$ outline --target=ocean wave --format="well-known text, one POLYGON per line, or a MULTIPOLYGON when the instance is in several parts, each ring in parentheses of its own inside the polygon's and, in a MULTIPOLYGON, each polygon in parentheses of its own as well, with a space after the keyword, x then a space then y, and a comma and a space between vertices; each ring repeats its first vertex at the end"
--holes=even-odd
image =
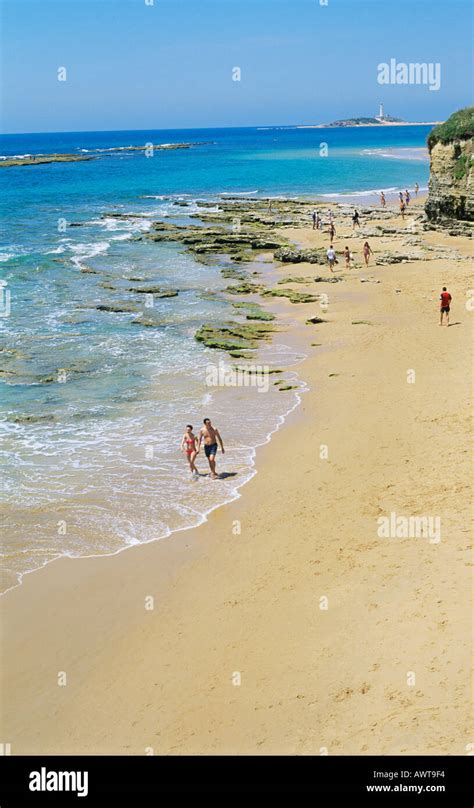
POLYGON ((45 255, 60 254, 64 253, 66 248, 62 245, 63 246, 58 246, 58 247, 49 251, 45 252, 45 255))
POLYGON ((429 161, 429 153, 427 148, 423 147, 397 147, 395 148, 384 149, 380 148, 366 149, 362 150, 361 154, 392 159, 423 161, 429 161))
MULTIPOLYGON (((0 155, 0 159, 3 160, 19 159, 31 157, 33 155, 29 153, 25 153, 27 154, 11 155, 0 155)), ((40 155, 34 155, 37 156, 42 156, 40 155)))
POLYGON ((369 189, 365 190, 328 193, 323 194, 319 194, 318 197, 329 198, 359 197, 381 194, 382 190, 385 194, 399 191, 400 189, 396 187, 389 187, 387 188, 373 189, 369 189))
POLYGON ((122 233, 122 234, 114 236, 112 236, 110 240, 113 241, 122 241, 129 240, 132 238, 132 234, 128 233, 122 233))
POLYGON ((110 246, 110 241, 100 241, 102 242, 88 243, 81 243, 69 246, 73 254, 70 261, 78 268, 83 267, 83 262, 98 255, 106 252, 110 246))
MULTIPOLYGON (((78 558, 93 558, 116 555, 137 545, 146 544, 168 537, 175 533, 196 528, 206 522, 213 511, 241 497, 241 488, 258 473, 255 465, 256 449, 269 442, 274 433, 280 429, 289 415, 301 402, 301 394, 308 388, 302 387, 295 394, 291 403, 284 413, 275 418, 273 428, 253 446, 235 447, 233 451, 234 460, 233 467, 239 470, 238 478, 224 478, 220 487, 209 484, 207 478, 191 481, 188 485, 199 486, 199 499, 194 498, 193 502, 199 502, 199 508, 190 503, 168 500, 169 506, 163 515, 168 521, 173 513, 172 524, 164 522, 158 511, 154 514, 149 508, 139 514, 148 513, 150 518, 137 520, 126 515, 120 506, 124 497, 130 497, 130 491, 118 482, 115 492, 117 499, 115 513, 102 505, 98 507, 91 505, 81 514, 80 505, 74 509, 75 521, 80 520, 82 536, 86 532, 92 537, 97 537, 95 544, 88 547, 86 553, 83 543, 66 545, 20 548, 26 558, 20 569, 11 570, 17 577, 17 581, 7 588, 1 594, 22 583, 23 575, 33 573, 46 564, 63 557, 78 558), (109 530, 104 536, 104 517, 106 513, 109 530), (217 501, 213 497, 218 490, 220 495, 217 501)), ((134 469, 157 473, 156 465, 147 466, 142 459, 137 464, 123 456, 127 470, 134 469)), ((92 485, 82 490, 81 495, 96 495, 96 489, 92 485)), ((148 490, 146 494, 150 499, 150 504, 156 497, 156 491, 148 490)), ((181 485, 189 478, 183 468, 181 485)), ((85 466, 82 459, 78 469, 94 468, 85 466)), ((126 475, 122 484, 127 485, 126 475)), ((171 479, 177 480, 174 472, 171 479)), ((93 453, 93 459, 97 453, 96 448, 93 453)), ((147 441, 152 441, 151 437, 146 437, 147 441)), ((139 489, 142 497, 145 493, 139 489)))
POLYGON ((217 195, 221 197, 240 196, 244 196, 252 194, 256 194, 259 193, 259 189, 255 189, 257 190, 243 191, 231 191, 219 192, 217 195))

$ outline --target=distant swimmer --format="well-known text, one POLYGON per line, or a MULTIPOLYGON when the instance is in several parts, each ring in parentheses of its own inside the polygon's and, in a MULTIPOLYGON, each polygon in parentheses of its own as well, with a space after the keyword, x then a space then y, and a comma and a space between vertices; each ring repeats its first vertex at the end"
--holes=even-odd
POLYGON ((335 226, 334 225, 332 221, 331 220, 328 231, 329 233, 331 243, 334 239, 336 232, 335 226))
POLYGON ((449 321, 450 305, 452 298, 451 294, 448 292, 446 287, 443 287, 440 297, 440 323, 441 327, 443 323, 443 317, 445 314, 446 320, 446 325, 449 326, 449 321))
POLYGON ((382 207, 385 207, 386 205, 386 200, 384 192, 382 191, 380 194, 380 202, 382 207))
POLYGON ((366 241, 364 244, 363 249, 363 253, 365 261, 366 266, 368 267, 369 265, 369 261, 370 257, 373 253, 373 252, 370 247, 368 242, 366 241))
POLYGON ((406 205, 408 206, 410 202, 411 196, 410 198, 410 194, 408 190, 406 190, 405 193, 405 197, 406 205))
POLYGON ((181 442, 181 451, 185 451, 191 472, 194 476, 198 476, 198 471, 195 465, 195 460, 199 450, 196 445, 197 438, 193 433, 193 426, 189 424, 187 426, 181 442))
POLYGON ((204 440, 204 448, 205 454, 208 460, 212 479, 217 479, 215 458, 217 453, 219 443, 222 453, 225 453, 223 442, 218 429, 212 425, 210 418, 204 418, 204 425, 200 431, 198 450, 200 449, 202 441, 204 440))
POLYGON ((360 227, 359 216, 359 214, 357 210, 355 208, 352 218, 353 228, 354 230, 356 226, 360 227))
POLYGON ((332 244, 331 244, 329 249, 327 251, 327 258, 331 272, 334 272, 334 267, 335 263, 337 263, 336 253, 332 244))
POLYGON ((419 188, 419 184, 417 183, 415 183, 415 196, 419 195, 418 194, 419 188))

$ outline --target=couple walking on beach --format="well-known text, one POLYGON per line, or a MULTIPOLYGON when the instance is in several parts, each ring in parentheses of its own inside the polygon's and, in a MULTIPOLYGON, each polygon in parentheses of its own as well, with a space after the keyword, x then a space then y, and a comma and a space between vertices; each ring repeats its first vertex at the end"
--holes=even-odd
POLYGON ((218 479, 215 460, 219 445, 223 454, 225 453, 223 442, 220 434, 218 428, 213 426, 209 418, 205 418, 203 422, 204 426, 200 430, 198 439, 193 432, 193 426, 189 424, 187 426, 181 442, 180 450, 185 452, 192 475, 196 477, 200 474, 195 465, 196 458, 200 451, 202 442, 204 441, 204 451, 209 463, 210 471, 210 475, 213 480, 218 479))
MULTIPOLYGON (((334 265, 338 263, 336 251, 332 243, 326 254, 330 270, 334 273, 334 265)), ((354 265, 354 255, 348 246, 346 246, 343 253, 346 268, 351 269, 354 265)), ((370 256, 374 254, 367 240, 364 244, 363 249, 364 260, 367 268, 369 265, 370 256)))

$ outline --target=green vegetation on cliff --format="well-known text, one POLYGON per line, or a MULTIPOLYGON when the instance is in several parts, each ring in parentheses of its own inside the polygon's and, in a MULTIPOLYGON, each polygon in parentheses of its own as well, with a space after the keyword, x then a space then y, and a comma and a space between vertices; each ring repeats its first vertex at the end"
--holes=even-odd
POLYGON ((429 135, 427 141, 430 152, 437 143, 447 144, 456 140, 467 140, 474 137, 474 105, 473 106, 460 110, 451 115, 448 120, 433 129, 429 135))

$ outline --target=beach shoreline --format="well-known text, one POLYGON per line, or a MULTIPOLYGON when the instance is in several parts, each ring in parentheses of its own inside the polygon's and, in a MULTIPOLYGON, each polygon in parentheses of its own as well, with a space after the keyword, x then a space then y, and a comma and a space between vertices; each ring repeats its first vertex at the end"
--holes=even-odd
MULTIPOLYGON (((469 396, 469 311, 463 306, 469 278, 467 262, 435 258, 341 272, 345 282, 317 288, 330 296, 324 323, 308 326, 307 317, 322 313, 319 304, 280 303, 295 345, 309 357, 297 368, 309 390, 269 442, 257 449, 256 472, 235 500, 214 510, 202 525, 112 556, 56 560, 1 597, 4 660, 1 684, 10 699, 3 712, 2 733, 15 754, 145 754, 148 747, 156 754, 320 754, 323 748, 334 754, 463 754, 469 736, 464 704, 469 697, 466 539, 469 455, 465 445, 469 396), (444 537, 437 544, 421 539, 379 539, 376 518, 391 512, 440 515, 444 537), (446 281, 453 295, 453 327, 441 330, 437 323, 438 290, 446 281), (415 369, 416 383, 407 383, 407 371, 415 369), (59 673, 66 673, 66 686, 58 684, 59 673), (439 445, 447 447, 440 462, 439 445)), ((314 291, 314 274, 329 276, 327 269, 304 263, 276 268, 281 277, 296 274, 307 277, 307 285, 293 285, 297 290, 314 291)), ((328 246, 327 234, 289 226, 282 232, 301 248, 328 246)), ((423 243, 469 255, 469 239, 427 231, 423 243)), ((376 252, 397 248, 410 233, 410 211, 397 233, 368 238, 376 252)), ((354 234, 344 221, 336 246, 353 245, 354 234)))

